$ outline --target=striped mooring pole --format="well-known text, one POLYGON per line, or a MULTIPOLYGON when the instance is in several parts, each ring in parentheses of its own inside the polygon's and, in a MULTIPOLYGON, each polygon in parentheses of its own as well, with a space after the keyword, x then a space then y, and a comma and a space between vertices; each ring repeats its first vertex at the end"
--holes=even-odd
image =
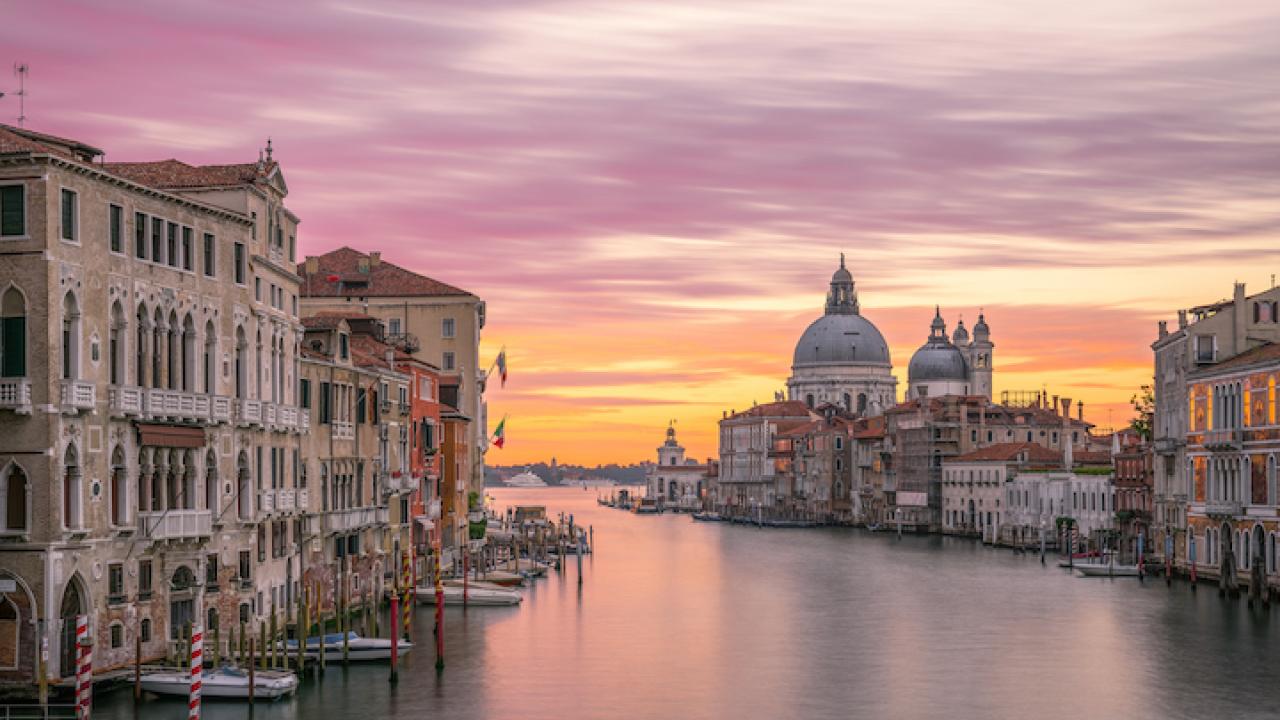
POLYGON ((402 554, 402 578, 400 583, 402 596, 400 604, 402 614, 401 623, 402 631, 407 635, 411 630, 413 606, 411 596, 413 580, 412 575, 412 544, 409 550, 402 554))
POLYGON ((203 633, 201 625, 193 625, 191 629, 190 656, 189 720, 199 720, 201 713, 201 701, 203 654, 203 633))
POLYGON ((78 615, 76 619, 76 646, 77 650, 76 689, 76 716, 78 720, 88 720, 90 716, 92 693, 92 649, 89 634, 88 619, 87 615, 78 615))

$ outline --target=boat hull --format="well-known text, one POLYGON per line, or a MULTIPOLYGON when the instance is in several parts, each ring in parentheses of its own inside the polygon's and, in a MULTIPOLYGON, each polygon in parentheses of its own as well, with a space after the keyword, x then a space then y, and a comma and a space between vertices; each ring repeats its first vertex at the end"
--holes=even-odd
MULTIPOLYGON (((464 603, 464 588, 456 585, 446 585, 443 589, 443 598, 445 606, 456 605, 479 606, 511 606, 518 605, 524 599, 518 591, 496 586, 486 587, 481 586, 475 587, 468 586, 464 603)), ((435 605, 437 600, 434 588, 428 587, 422 587, 417 590, 418 603, 429 605, 435 605)))
MULTIPOLYGON (((247 675, 228 675, 218 671, 201 675, 201 697, 206 698, 233 699, 247 699, 249 695, 249 685, 247 675)), ((293 693, 297 687, 297 678, 292 672, 268 671, 255 672, 254 699, 277 699, 293 693)), ((141 689, 158 695, 188 697, 190 692, 190 681, 185 673, 165 673, 145 673, 141 678, 141 689)))

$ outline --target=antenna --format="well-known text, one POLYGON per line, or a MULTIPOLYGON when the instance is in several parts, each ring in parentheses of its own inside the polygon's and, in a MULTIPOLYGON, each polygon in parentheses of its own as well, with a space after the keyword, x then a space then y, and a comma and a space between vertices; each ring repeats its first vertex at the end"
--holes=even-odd
POLYGON ((25 112, 25 81, 29 71, 29 66, 25 63, 14 63, 14 72, 17 76, 19 80, 19 89, 17 93, 19 101, 19 114, 17 119, 19 127, 23 127, 26 119, 25 112))

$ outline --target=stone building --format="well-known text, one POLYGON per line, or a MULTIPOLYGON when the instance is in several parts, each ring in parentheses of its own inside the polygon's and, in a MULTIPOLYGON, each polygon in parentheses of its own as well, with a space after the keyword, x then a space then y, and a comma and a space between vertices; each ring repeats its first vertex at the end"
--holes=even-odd
POLYGON ((783 517, 822 521, 851 522, 859 504, 853 488, 850 440, 855 422, 834 405, 826 404, 818 408, 818 416, 808 422, 778 433, 774 443, 775 471, 778 477, 773 511, 783 517))
POLYGON ((1243 352, 1187 375, 1189 422, 1185 445, 1187 473, 1194 481, 1188 499, 1188 533, 1195 546, 1189 550, 1201 576, 1217 577, 1229 590, 1246 584, 1257 594, 1280 585, 1277 540, 1280 505, 1277 484, 1277 466, 1280 461, 1280 436, 1278 432, 1277 386, 1280 382, 1280 344, 1266 344, 1243 352))
POLYGON ((658 462, 646 468, 646 496, 657 500, 660 507, 681 511, 696 511, 701 510, 709 464, 700 464, 695 460, 686 458, 684 447, 677 442, 674 424, 667 428, 665 442, 657 448, 658 462))
POLYGON ((727 413, 719 424, 719 473, 714 501, 717 508, 731 514, 742 514, 773 506, 778 496, 776 464, 773 456, 775 436, 807 423, 818 416, 804 403, 795 401, 781 401, 755 406, 746 411, 727 413))
POLYGON ((988 401, 992 400, 993 344, 990 339, 990 330, 981 312, 971 340, 962 320, 958 324, 952 338, 948 338, 945 322, 936 307, 928 341, 914 353, 908 365, 908 386, 906 396, 908 401, 920 398, 949 395, 985 397, 988 401))
POLYGON ((793 358, 792 374, 787 382, 788 400, 805 403, 811 409, 825 403, 837 405, 854 414, 878 414, 895 403, 897 381, 893 375, 888 347, 879 330, 861 314, 855 283, 841 255, 840 266, 832 276, 824 315, 811 323, 797 342, 793 358))
POLYGON ((1023 468, 1034 467, 1061 466, 1063 457, 1061 453, 1036 444, 1025 442, 997 443, 943 461, 942 477, 942 533, 980 537, 984 542, 995 543, 1001 539, 1001 528, 1007 523, 1009 509, 1006 486, 1023 468))
POLYGON ((1114 482, 1117 527, 1122 533, 1123 549, 1136 557, 1136 540, 1141 532, 1144 539, 1144 553, 1160 555, 1163 549, 1152 547, 1153 537, 1151 531, 1153 505, 1153 454, 1151 444, 1142 439, 1132 428, 1114 432, 1112 439, 1112 463, 1115 469, 1114 482))
POLYGON ((1154 497, 1153 529, 1157 541, 1152 547, 1163 553, 1166 537, 1172 535, 1177 566, 1184 567, 1187 559, 1186 517, 1192 490, 1192 478, 1188 471, 1186 441, 1191 427, 1188 405, 1188 375, 1267 342, 1280 342, 1280 287, 1273 287, 1252 296, 1247 295, 1245 283, 1236 283, 1231 299, 1178 311, 1178 328, 1170 332, 1165 321, 1160 321, 1158 337, 1152 346, 1154 357, 1153 399, 1154 497))
POLYGON ((133 662, 135 636, 141 640, 143 660, 164 657, 186 622, 203 622, 210 628, 285 612, 297 595, 298 567, 293 547, 277 538, 297 520, 297 506, 265 499, 298 488, 301 444, 309 422, 297 402, 299 322, 296 313, 297 278, 292 272, 297 220, 284 204, 288 189, 269 145, 256 163, 196 167, 176 161, 103 164, 100 150, 76 141, 0 125, 0 302, 3 306, 0 386, 0 616, 0 646, 13 654, 0 660, 0 680, 33 681, 42 641, 49 647, 48 677, 71 675, 75 615, 88 615, 95 644, 95 668, 107 669, 133 662))
POLYGON ((417 359, 437 367, 443 377, 450 377, 458 392, 454 407, 467 421, 462 440, 466 443, 462 466, 450 470, 459 473, 467 491, 483 492, 484 455, 489 443, 484 395, 487 368, 480 359, 479 345, 485 321, 485 302, 474 294, 411 271, 383 259, 379 251, 364 253, 345 247, 320 256, 310 257, 296 268, 302 279, 302 302, 306 315, 326 311, 352 311, 367 314, 385 322, 388 341, 417 359))

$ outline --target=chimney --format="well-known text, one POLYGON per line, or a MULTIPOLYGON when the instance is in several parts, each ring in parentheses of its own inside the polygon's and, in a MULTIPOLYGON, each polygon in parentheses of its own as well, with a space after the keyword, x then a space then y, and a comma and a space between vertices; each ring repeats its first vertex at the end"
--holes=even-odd
POLYGON ((1083 414, 1084 402, 1082 401, 1077 404, 1078 420, 1083 422, 1083 414))
POLYGON ((317 256, 307 256, 305 260, 305 272, 310 275, 319 273, 319 261, 317 256))
POLYGON ((1187 310, 1181 308, 1178 312, 1178 323, 1179 329, 1184 329, 1188 326, 1187 310))
POLYGON ((1168 334, 1167 321, 1162 320, 1158 322, 1159 331, 1158 337, 1161 339, 1165 338, 1168 334))
POLYGON ((1072 400, 1069 398, 1063 397, 1061 403, 1062 401, 1062 415, 1064 419, 1069 419, 1070 411, 1072 400))
POLYGON ((369 262, 370 266, 375 268, 379 266, 381 262, 381 251, 371 251, 369 254, 369 262))
POLYGON ((1055 414, 1060 414, 1060 409, 1059 396, 1055 395, 1054 394, 1053 399, 1052 409, 1055 414))

